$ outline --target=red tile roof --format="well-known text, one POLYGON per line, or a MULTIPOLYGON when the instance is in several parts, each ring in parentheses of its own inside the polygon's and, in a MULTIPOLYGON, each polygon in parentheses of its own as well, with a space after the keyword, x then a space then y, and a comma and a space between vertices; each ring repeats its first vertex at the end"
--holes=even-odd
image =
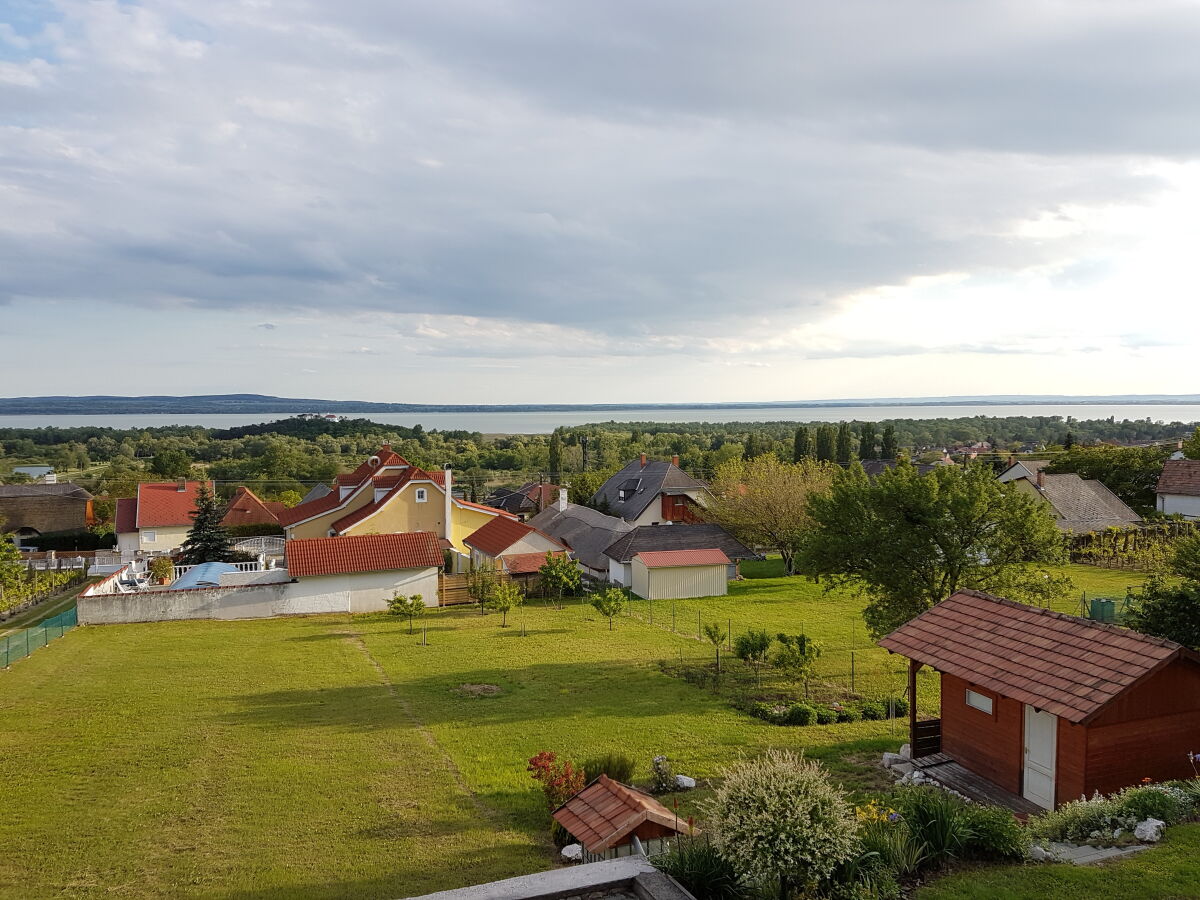
POLYGON ((465 544, 491 557, 497 557, 515 543, 536 532, 535 528, 504 515, 492 519, 476 530, 464 540, 465 544))
POLYGON ((1158 494, 1168 494, 1194 496, 1200 496, 1200 460, 1178 459, 1165 461, 1156 489, 1158 494))
MULTIPOLYGON (((729 558, 721 549, 706 549, 653 551, 642 551, 633 558, 640 559, 647 568, 683 567, 689 566, 726 565, 731 563, 729 558)), ((685 526, 670 526, 674 527, 687 527, 685 526)))
POLYGON ((515 519, 514 515, 506 511, 493 507, 482 504, 454 498, 455 504, 461 507, 486 512, 497 516, 515 519))
POLYGON ((305 520, 331 511, 339 507, 343 502, 339 497, 340 491, 336 489, 322 497, 301 504, 281 512, 278 516, 279 523, 284 526, 290 526, 305 520))
POLYGON ((878 642, 882 647, 997 693, 1077 723, 1085 723, 1099 714, 1110 701, 1144 678, 1181 656, 1200 664, 1200 655, 1175 643, 1121 628, 1017 603, 975 591, 960 591, 905 624, 878 642))
MULTIPOLYGON (((183 483, 183 491, 178 482, 162 483, 143 483, 138 486, 136 525, 138 529, 147 528, 177 526, 190 526, 192 522, 191 514, 195 509, 195 498, 202 482, 189 481, 183 483)), ((207 487, 212 490, 213 486, 212 482, 206 482, 207 487)))
POLYGON ((655 823, 678 833, 685 833, 687 825, 657 800, 641 792, 613 780, 603 774, 552 813, 552 817, 561 825, 591 853, 601 853, 613 847, 627 844, 639 826, 648 822, 655 823))
POLYGON ((137 514, 137 498, 120 498, 116 500, 114 529, 117 534, 131 533, 137 530, 136 518, 137 514))
POLYGON ((282 503, 274 501, 263 501, 247 487, 239 486, 230 501, 221 524, 227 526, 250 525, 279 525, 279 516, 286 508, 282 503))
POLYGON ((514 554, 501 555, 499 559, 504 570, 511 575, 523 575, 536 573, 545 565, 549 556, 554 555, 555 551, 547 551, 543 552, 514 554))
POLYGON ((381 571, 442 566, 443 557, 437 536, 429 532, 407 533, 290 540, 285 543, 285 550, 288 573, 295 577, 381 571))

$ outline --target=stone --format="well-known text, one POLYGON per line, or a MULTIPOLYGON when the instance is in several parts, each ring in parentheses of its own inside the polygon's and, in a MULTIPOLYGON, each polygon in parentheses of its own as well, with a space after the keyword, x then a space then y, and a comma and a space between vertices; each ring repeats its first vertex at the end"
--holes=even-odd
POLYGON ((904 743, 901 747, 899 751, 899 755, 906 760, 911 759, 911 745, 908 743, 904 743))
POLYGON ((911 762, 903 761, 897 763, 892 766, 892 772, 897 775, 907 775, 913 772, 915 768, 911 762))
POLYGON ((569 862, 578 862, 582 860, 583 856, 583 849, 581 845, 577 844, 570 844, 563 847, 561 851, 561 855, 563 859, 569 862))
POLYGON ((1165 822, 1153 818, 1149 818, 1138 823, 1134 831, 1134 836, 1140 841, 1151 843, 1155 843, 1160 840, 1165 826, 1165 822))
POLYGON ((675 782, 677 789, 686 790, 694 789, 697 783, 695 779, 685 775, 677 774, 675 777, 675 782))
POLYGON ((1032 860, 1036 862, 1044 862, 1051 858, 1045 849, 1035 843, 1030 848, 1028 856, 1032 860))
POLYGON ((885 752, 882 759, 882 765, 886 768, 892 768, 897 764, 906 760, 906 758, 902 755, 897 753, 885 752))

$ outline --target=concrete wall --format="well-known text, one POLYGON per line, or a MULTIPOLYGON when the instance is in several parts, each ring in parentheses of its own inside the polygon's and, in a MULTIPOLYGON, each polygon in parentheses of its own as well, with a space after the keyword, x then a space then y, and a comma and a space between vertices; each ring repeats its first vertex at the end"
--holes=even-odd
POLYGON ((1200 518, 1200 497, 1195 496, 1168 494, 1158 494, 1158 510, 1167 514, 1178 513, 1190 519, 1200 518))
MULTIPOLYGON (((194 590, 158 590, 124 594, 81 595, 77 601, 79 623, 92 625, 194 619, 227 619, 262 618, 287 615, 383 611, 395 591, 408 595, 421 593, 427 606, 436 606, 438 595, 437 568, 429 568, 345 575, 308 577, 294 581, 194 590)), ((245 573, 265 577, 270 573, 245 573)))

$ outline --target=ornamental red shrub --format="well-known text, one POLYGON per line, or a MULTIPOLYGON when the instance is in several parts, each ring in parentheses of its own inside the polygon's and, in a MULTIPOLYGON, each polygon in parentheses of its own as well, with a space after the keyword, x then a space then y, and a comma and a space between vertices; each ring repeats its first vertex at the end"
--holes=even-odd
POLYGON ((561 806, 585 786, 584 773, 567 760, 559 761, 556 754, 551 751, 542 751, 528 760, 527 771, 531 772, 531 777, 541 785, 549 809, 554 810, 561 806))

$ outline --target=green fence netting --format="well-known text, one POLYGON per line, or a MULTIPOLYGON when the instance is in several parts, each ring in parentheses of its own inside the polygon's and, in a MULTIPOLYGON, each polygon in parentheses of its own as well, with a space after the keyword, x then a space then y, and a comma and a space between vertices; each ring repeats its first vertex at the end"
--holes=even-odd
POLYGON ((6 668, 14 661, 22 659, 37 649, 45 646, 51 641, 59 637, 77 625, 77 608, 73 607, 68 610, 42 622, 36 626, 18 631, 0 639, 0 667, 6 668))

